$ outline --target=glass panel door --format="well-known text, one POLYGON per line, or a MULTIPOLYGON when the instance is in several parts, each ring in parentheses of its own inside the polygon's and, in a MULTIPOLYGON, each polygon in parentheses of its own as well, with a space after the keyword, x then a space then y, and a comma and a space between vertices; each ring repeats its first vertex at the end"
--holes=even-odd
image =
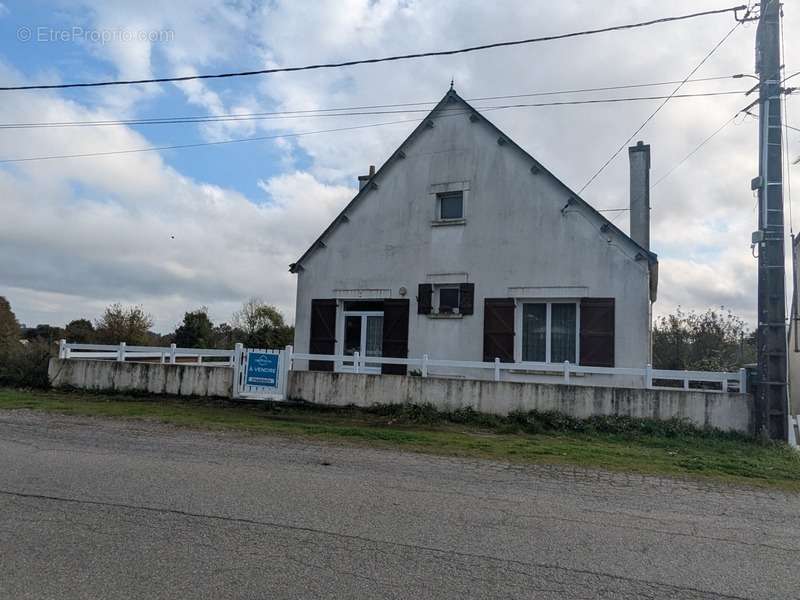
POLYGON ((551 362, 558 363, 567 361, 576 364, 576 305, 572 303, 552 303, 551 308, 551 362))
MULTIPOLYGON (((356 351, 361 352, 362 315, 345 315, 344 328, 344 341, 343 354, 347 356, 353 356, 356 351)), ((353 368, 353 361, 344 360, 342 365, 353 368)))
MULTIPOLYGON (((382 357, 383 315, 370 315, 365 317, 366 321, 366 330, 364 355, 368 357, 382 357)), ((367 362, 366 366, 380 369, 380 364, 367 362)))
MULTIPOLYGON (((344 340, 342 352, 345 357, 352 357, 357 351, 361 357, 382 357, 383 327, 383 313, 376 311, 345 311, 344 316, 344 340)), ((365 361, 362 364, 364 372, 378 373, 382 370, 380 363, 365 361)), ((345 358, 341 364, 342 370, 349 371, 354 370, 354 360, 345 358)))
POLYGON ((523 326, 522 361, 541 362, 546 362, 546 329, 547 319, 546 314, 547 308, 547 304, 533 304, 525 303, 523 306, 523 326))

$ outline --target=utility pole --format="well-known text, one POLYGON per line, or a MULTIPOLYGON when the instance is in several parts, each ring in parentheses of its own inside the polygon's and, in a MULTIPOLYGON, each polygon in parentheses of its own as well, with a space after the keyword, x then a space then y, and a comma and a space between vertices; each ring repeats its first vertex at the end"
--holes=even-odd
POLYGON ((788 431, 787 344, 785 305, 784 208, 783 198, 782 145, 780 26, 780 0, 762 0, 756 39, 756 70, 759 76, 759 176, 753 182, 752 188, 758 190, 759 209, 758 230, 753 235, 753 242, 759 246, 758 265, 758 330, 757 337, 759 382, 756 401, 755 420, 756 433, 768 435, 772 439, 786 440, 788 431))

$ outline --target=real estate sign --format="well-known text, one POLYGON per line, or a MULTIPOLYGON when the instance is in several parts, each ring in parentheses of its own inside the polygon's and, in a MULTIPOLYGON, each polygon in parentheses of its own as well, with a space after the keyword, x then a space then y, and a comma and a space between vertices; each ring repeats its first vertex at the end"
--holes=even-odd
POLYGON ((247 368, 244 385, 263 388, 277 388, 279 376, 279 354, 273 353, 250 351, 247 358, 247 368))

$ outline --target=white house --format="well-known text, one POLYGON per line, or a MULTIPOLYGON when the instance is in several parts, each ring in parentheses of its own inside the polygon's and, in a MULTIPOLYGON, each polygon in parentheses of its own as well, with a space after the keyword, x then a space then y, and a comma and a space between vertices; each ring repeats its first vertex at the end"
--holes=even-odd
MULTIPOLYGON (((298 275, 295 350, 302 353, 400 357, 421 357, 424 353, 435 359, 540 363, 570 363, 593 366, 644 367, 650 359, 651 305, 657 295, 658 259, 649 249, 649 147, 640 143, 630 149, 632 239, 606 219, 451 89, 431 112, 378 170, 360 178, 361 190, 289 270, 298 275)), ((334 362, 310 361, 311 369, 333 370, 334 362)), ((406 373, 405 366, 383 365, 383 373, 406 373)), ((353 367, 345 361, 334 368, 347 370, 353 367)), ((380 372, 382 367, 366 363, 369 371, 380 372)))

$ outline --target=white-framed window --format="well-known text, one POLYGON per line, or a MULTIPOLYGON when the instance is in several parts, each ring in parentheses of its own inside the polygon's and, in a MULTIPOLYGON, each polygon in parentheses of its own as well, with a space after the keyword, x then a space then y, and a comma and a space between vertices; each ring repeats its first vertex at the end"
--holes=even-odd
POLYGON ((576 300, 564 299, 543 300, 527 299, 518 301, 515 327, 516 337, 515 357, 517 361, 528 362, 561 363, 567 361, 573 364, 578 364, 580 352, 580 302, 576 300))
POLYGON ((438 285, 434 287, 434 311, 439 314, 459 314, 461 307, 461 295, 460 286, 456 285, 438 285))
POLYGON ((443 221, 459 220, 464 218, 464 192, 460 190, 458 191, 452 191, 436 193, 437 203, 437 219, 443 221))

